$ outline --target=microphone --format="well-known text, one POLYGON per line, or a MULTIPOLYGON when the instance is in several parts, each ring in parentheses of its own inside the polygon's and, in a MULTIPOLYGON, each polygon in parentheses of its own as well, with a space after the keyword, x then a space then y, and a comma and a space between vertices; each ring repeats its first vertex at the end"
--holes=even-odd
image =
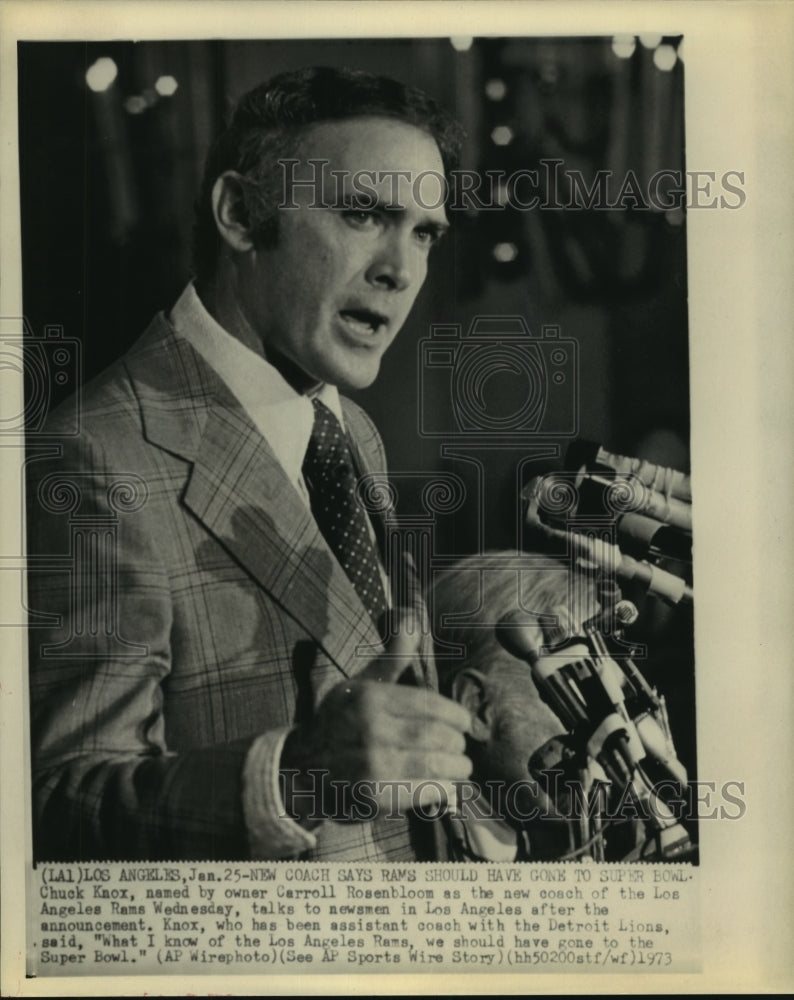
POLYGON ((643 484, 668 497, 673 497, 692 503, 691 477, 677 470, 654 464, 642 459, 624 456, 608 452, 598 443, 581 439, 572 443, 567 450, 565 464, 568 469, 575 470, 583 466, 599 465, 608 467, 618 473, 637 476, 643 484))
MULTIPOLYGON (((561 770, 568 771, 568 764, 578 766, 582 776, 596 764, 618 795, 630 786, 640 802, 647 805, 654 790, 644 767, 650 760, 673 778, 686 782, 686 774, 667 735, 648 709, 632 718, 622 689, 625 676, 604 645, 597 628, 607 614, 628 625, 637 611, 629 601, 620 601, 592 617, 584 624, 585 638, 575 626, 565 606, 554 607, 559 624, 546 632, 547 643, 537 623, 529 624, 521 612, 512 611, 499 620, 494 633, 507 653, 528 664, 540 695, 568 729, 569 736, 530 756, 529 772, 538 779, 559 751, 561 770)), ((646 819, 663 856, 671 856, 689 846, 689 839, 666 802, 659 800, 646 819)), ((590 843, 588 815, 579 815, 582 848, 590 843)), ((594 856, 602 855, 603 845, 593 845, 594 856)), ((564 811, 566 804, 564 797, 557 802, 558 810, 564 811)))
MULTIPOLYGON (((665 702, 647 682, 630 657, 621 657, 619 668, 623 675, 620 679, 620 686, 612 689, 612 700, 619 713, 630 721, 644 752, 641 756, 646 763, 649 758, 664 769, 670 777, 686 785, 686 770, 677 758, 669 729, 665 702)), ((610 656, 605 641, 605 625, 611 624, 612 618, 627 627, 637 619, 639 613, 631 601, 621 600, 611 607, 606 608, 583 623, 583 630, 589 639, 597 659, 601 662, 602 678, 608 690, 615 680, 614 672, 610 671, 610 665, 618 666, 610 656)))
MULTIPOLYGON (((544 645, 543 633, 537 624, 528 624, 521 613, 514 611, 504 616, 496 625, 495 632, 498 641, 509 654, 529 665, 537 688, 543 700, 560 719, 568 730, 572 730, 588 719, 587 706, 577 689, 571 686, 565 674, 571 663, 588 658, 591 653, 583 639, 574 639, 563 655, 549 653, 544 645)), ((555 609, 560 615, 560 624, 557 628, 562 634, 567 624, 569 637, 573 632, 567 610, 555 609)))
MULTIPOLYGON (((542 646, 542 634, 536 625, 528 625, 519 612, 512 612, 502 618, 496 626, 496 638, 507 652, 530 665, 536 686, 542 698, 569 730, 589 731, 609 716, 618 714, 622 724, 632 730, 622 691, 623 674, 617 664, 605 653, 596 658, 587 640, 574 625, 565 606, 557 606, 552 610, 558 617, 559 624, 548 629, 548 642, 542 646)), ((635 737, 630 740, 633 752, 641 749, 635 737)))
POLYGON ((621 687, 622 672, 609 656, 595 658, 586 640, 572 630, 569 616, 565 607, 555 607, 560 621, 558 632, 570 636, 561 645, 551 648, 537 645, 537 628, 520 621, 520 613, 512 612, 501 619, 496 628, 497 639, 507 651, 530 665, 540 696, 558 716, 586 754, 597 762, 616 788, 623 788, 632 781, 640 760, 645 756, 643 745, 627 711, 621 687))
MULTIPOLYGON (((635 558, 654 558, 664 557, 681 561, 691 561, 692 540, 691 533, 691 506, 675 499, 668 499, 646 487, 637 480, 607 478, 591 472, 579 472, 575 483, 579 498, 574 512, 577 517, 614 518, 620 548, 635 558), (629 496, 622 511, 612 509, 608 495, 614 490, 619 491, 618 496, 625 490, 629 496)), ((554 521, 554 513, 542 510, 542 514, 554 521)))
POLYGON ((577 474, 575 484, 580 496, 576 511, 578 516, 587 515, 603 516, 609 512, 605 507, 610 491, 619 490, 618 497, 625 489, 629 495, 628 499, 619 498, 624 506, 620 509, 611 511, 612 516, 620 517, 632 514, 642 515, 666 525, 692 532, 692 505, 676 497, 669 497, 641 482, 637 476, 616 474, 611 470, 605 475, 583 469, 577 474))
POLYGON ((543 533, 546 537, 564 542, 567 551, 591 562, 600 570, 625 582, 633 582, 640 585, 648 593, 673 605, 680 603, 692 604, 693 600, 693 589, 681 577, 644 561, 640 561, 622 552, 619 546, 577 531, 554 527, 542 520, 540 502, 546 477, 534 477, 524 489, 523 495, 527 501, 526 518, 528 524, 543 533))
POLYGON ((623 630, 636 622, 639 616, 639 612, 636 606, 630 601, 624 599, 608 606, 583 623, 583 630, 587 633, 593 631, 614 636, 618 636, 623 630))
POLYGON ((652 559, 665 558, 681 562, 692 562, 692 536, 685 531, 669 525, 663 524, 654 519, 635 513, 626 513, 617 522, 617 536, 621 550, 633 557, 641 559, 648 558, 652 559))

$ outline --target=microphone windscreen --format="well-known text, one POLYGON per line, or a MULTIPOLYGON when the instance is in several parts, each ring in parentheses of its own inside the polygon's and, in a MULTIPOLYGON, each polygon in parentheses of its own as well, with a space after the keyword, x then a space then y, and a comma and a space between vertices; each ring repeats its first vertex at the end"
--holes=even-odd
POLYGON ((631 625, 638 619, 639 615, 638 609, 631 601, 625 600, 620 600, 614 607, 615 622, 619 628, 625 628, 631 625))
POLYGON ((526 616, 519 611, 513 611, 502 617, 495 627, 495 633, 498 641, 507 652, 517 658, 533 665, 537 662, 543 642, 543 633, 537 623, 531 623, 526 620, 526 616))

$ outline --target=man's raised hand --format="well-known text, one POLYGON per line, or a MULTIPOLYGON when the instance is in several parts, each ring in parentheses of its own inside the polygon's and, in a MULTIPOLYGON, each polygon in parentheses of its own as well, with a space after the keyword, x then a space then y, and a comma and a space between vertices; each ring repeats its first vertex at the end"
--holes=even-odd
POLYGON ((402 633, 391 642, 386 652, 358 675, 333 687, 321 702, 310 725, 294 731, 286 741, 282 758, 282 774, 285 779, 285 803, 288 813, 310 827, 323 817, 352 819, 405 813, 412 808, 437 806, 449 795, 450 783, 469 778, 472 763, 465 754, 465 737, 471 717, 462 706, 432 690, 396 683, 416 654, 415 642, 402 633))

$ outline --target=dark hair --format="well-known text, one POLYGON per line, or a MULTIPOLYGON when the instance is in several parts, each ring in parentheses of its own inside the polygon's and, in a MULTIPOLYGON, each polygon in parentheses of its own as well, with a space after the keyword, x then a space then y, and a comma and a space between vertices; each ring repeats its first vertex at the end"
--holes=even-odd
POLYGON ((228 128, 218 138, 207 157, 201 190, 196 206, 193 267, 199 282, 211 276, 216 265, 220 241, 212 211, 212 192, 216 179, 227 170, 234 170, 252 183, 243 185, 244 212, 258 246, 273 246, 278 233, 278 203, 282 178, 277 161, 294 156, 306 128, 315 123, 371 115, 394 118, 409 123, 431 135, 437 143, 447 177, 456 164, 463 132, 458 123, 429 96, 395 80, 355 70, 316 67, 282 73, 251 90, 239 101, 228 128))

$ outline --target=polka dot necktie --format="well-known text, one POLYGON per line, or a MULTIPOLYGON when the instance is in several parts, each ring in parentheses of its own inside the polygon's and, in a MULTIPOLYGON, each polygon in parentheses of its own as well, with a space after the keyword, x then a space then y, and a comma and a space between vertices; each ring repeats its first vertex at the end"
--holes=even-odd
POLYGON ((368 529, 368 516, 356 498, 356 476, 348 443, 339 421, 327 406, 316 398, 312 400, 314 408, 314 423, 302 470, 309 493, 312 513, 329 546, 346 572, 376 626, 380 627, 387 604, 381 579, 376 548, 368 529))

